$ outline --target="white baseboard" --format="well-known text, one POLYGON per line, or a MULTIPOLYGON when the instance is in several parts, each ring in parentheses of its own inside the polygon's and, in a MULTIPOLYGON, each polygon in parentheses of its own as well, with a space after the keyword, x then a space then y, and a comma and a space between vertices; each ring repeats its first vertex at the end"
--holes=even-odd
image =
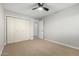
POLYGON ((4 46, 4 44, 1 48, 0 55, 1 56, 4 46))
POLYGON ((75 47, 67 44, 64 44, 64 43, 53 40, 44 39, 47 40, 48 40, 48 41, 56 43, 64 46, 68 47, 79 50, 79 47, 75 47))

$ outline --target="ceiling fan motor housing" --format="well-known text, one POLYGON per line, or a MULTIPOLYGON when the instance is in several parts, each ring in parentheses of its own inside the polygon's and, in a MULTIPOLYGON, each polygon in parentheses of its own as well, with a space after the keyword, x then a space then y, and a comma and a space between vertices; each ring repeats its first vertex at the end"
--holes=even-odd
POLYGON ((34 10, 39 8, 40 7, 44 9, 42 10, 48 11, 50 10, 46 7, 43 7, 45 3, 37 3, 38 7, 31 9, 34 10))

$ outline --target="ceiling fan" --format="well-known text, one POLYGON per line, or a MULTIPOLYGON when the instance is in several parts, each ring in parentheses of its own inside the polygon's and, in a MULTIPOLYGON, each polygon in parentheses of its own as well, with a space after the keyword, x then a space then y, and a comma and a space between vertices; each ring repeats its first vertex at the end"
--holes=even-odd
POLYGON ((48 11, 50 10, 46 7, 44 7, 44 4, 46 3, 36 3, 38 7, 33 8, 32 10, 36 10, 36 9, 48 11))

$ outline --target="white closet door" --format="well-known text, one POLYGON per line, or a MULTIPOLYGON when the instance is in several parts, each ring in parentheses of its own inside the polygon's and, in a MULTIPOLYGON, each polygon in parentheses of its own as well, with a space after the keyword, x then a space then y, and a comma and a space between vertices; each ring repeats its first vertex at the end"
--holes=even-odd
POLYGON ((31 33, 30 28, 30 21, 25 20, 11 17, 7 17, 7 43, 20 42, 18 41, 29 40, 30 38, 30 31, 31 33))

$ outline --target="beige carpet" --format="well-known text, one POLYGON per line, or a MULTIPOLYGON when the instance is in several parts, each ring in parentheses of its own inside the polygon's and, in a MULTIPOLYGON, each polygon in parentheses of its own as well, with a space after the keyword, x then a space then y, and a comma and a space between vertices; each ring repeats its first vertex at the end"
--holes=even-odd
POLYGON ((6 45, 4 49, 3 50, 2 56, 76 56, 74 55, 79 56, 79 50, 77 50, 70 48, 60 45, 56 44, 57 43, 52 43, 48 41, 44 40, 26 40, 28 41, 24 41, 16 43, 6 45))

